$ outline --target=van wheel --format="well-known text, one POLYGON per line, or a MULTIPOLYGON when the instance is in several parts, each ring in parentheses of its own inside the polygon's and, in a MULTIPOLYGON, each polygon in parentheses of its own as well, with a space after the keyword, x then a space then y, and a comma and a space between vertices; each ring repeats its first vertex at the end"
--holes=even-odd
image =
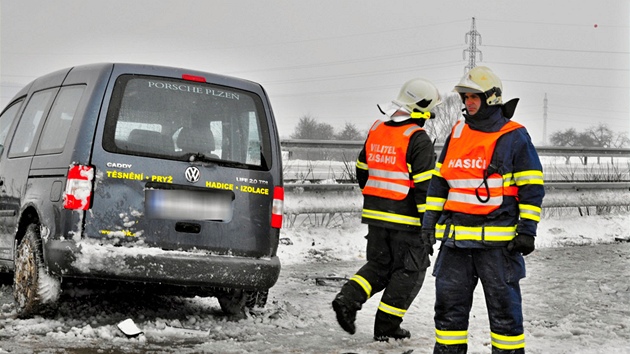
POLYGON ((246 299, 246 307, 252 309, 256 307, 260 308, 264 308, 267 302, 268 294, 269 290, 263 290, 261 291, 250 291, 246 293, 247 298, 246 299))
POLYGON ((39 225, 32 224, 28 226, 25 236, 18 245, 15 262, 13 285, 13 293, 16 304, 16 310, 19 317, 30 317, 35 314, 40 313, 53 308, 53 303, 55 303, 59 296, 59 287, 60 283, 57 278, 50 277, 45 269, 42 258, 39 225))
POLYGON ((227 315, 233 320, 238 320, 246 318, 245 308, 247 299, 246 292, 240 289, 230 289, 232 290, 227 290, 217 296, 220 306, 223 312, 227 315))

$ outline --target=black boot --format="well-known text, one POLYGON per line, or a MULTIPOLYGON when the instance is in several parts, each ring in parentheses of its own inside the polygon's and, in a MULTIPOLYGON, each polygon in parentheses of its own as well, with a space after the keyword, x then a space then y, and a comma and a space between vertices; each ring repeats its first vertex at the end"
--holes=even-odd
POLYGON ((396 340, 410 338, 410 332, 407 330, 399 327, 395 331, 388 333, 375 333, 374 338, 375 341, 386 342, 388 342, 390 338, 392 338, 396 340))
POLYGON ((504 350, 494 347, 492 347, 492 354, 523 354, 525 353, 525 349, 523 348, 511 350, 504 350))
POLYGON ((395 316, 384 312, 380 310, 378 310, 375 317, 374 328, 374 340, 379 341, 389 341, 389 337, 397 340, 399 339, 410 338, 410 332, 400 327, 400 326, 403 321, 402 317, 395 316))
POLYGON ((333 308, 336 314, 336 317, 339 324, 345 331, 351 334, 355 334, 356 330, 355 324, 356 316, 357 311, 361 308, 360 303, 358 307, 356 306, 357 304, 354 300, 350 299, 341 291, 335 298, 332 303, 333 308))
POLYGON ((449 345, 445 345, 437 343, 435 343, 433 354, 466 354, 467 352, 467 344, 449 345))

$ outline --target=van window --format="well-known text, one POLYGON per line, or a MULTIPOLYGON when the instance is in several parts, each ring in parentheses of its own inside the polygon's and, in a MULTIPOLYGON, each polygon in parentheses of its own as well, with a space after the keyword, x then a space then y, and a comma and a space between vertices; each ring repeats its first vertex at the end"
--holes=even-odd
POLYGON ((0 154, 2 153, 9 130, 21 106, 23 99, 20 99, 7 108, 0 116, 0 154))
POLYGON ((145 156, 153 156, 176 160, 205 159, 218 162, 235 163, 245 168, 260 169, 269 169, 271 146, 267 121, 261 98, 253 93, 222 86, 181 80, 133 75, 123 75, 117 79, 108 111, 103 140, 104 149, 111 152, 145 156))
POLYGON ((34 139, 39 130, 40 123, 45 112, 55 94, 58 89, 49 89, 34 93, 28 102, 17 127, 9 150, 9 157, 25 156, 32 155, 34 139))
POLYGON ((45 124, 38 148, 38 154, 53 153, 57 153, 62 152, 77 108, 85 88, 84 84, 80 86, 75 86, 63 87, 60 91, 52 107, 45 124))

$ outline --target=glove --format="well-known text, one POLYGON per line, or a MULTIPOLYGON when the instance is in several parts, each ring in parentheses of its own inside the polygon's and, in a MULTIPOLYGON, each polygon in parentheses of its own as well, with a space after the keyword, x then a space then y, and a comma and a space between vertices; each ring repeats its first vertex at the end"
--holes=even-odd
POLYGON ((435 235, 435 229, 422 229, 421 232, 421 238, 422 242, 425 246, 427 249, 429 255, 433 255, 433 246, 436 242, 435 235))
POLYGON ((512 251, 521 252, 523 256, 527 255, 535 250, 535 237, 530 235, 519 234, 511 240, 507 246, 507 250, 511 252, 512 251))

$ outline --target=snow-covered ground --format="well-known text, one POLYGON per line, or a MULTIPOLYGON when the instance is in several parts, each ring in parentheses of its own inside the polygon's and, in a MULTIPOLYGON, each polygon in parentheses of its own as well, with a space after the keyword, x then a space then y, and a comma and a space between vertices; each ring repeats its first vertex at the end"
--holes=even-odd
MULTIPOLYGON (((343 220, 335 219, 331 227, 315 226, 307 219, 281 231, 282 241, 279 251, 283 266, 279 282, 271 289, 267 306, 263 309, 254 309, 246 319, 235 322, 224 317, 215 298, 185 298, 121 292, 107 293, 82 290, 62 294, 62 304, 55 315, 24 320, 16 319, 8 278, 0 288, 0 352, 23 353, 147 352, 208 353, 407 353, 412 349, 414 354, 431 353, 434 339, 433 324, 434 278, 428 274, 423 288, 405 317, 403 326, 411 331, 412 339, 382 343, 372 341, 373 318, 381 295, 376 295, 365 304, 357 319, 357 334, 350 336, 337 325, 330 303, 342 284, 330 276, 349 277, 365 262, 365 225, 360 224, 358 216, 346 215, 343 220), (116 326, 125 319, 131 319, 143 333, 128 339, 116 326)), ((528 276, 523 282, 527 353, 630 353, 630 243, 623 241, 630 238, 630 212, 602 216, 556 215, 546 216, 540 223, 536 252, 526 257, 528 276)), ((482 290, 478 286, 471 318, 469 353, 490 353, 488 325, 482 290)))

